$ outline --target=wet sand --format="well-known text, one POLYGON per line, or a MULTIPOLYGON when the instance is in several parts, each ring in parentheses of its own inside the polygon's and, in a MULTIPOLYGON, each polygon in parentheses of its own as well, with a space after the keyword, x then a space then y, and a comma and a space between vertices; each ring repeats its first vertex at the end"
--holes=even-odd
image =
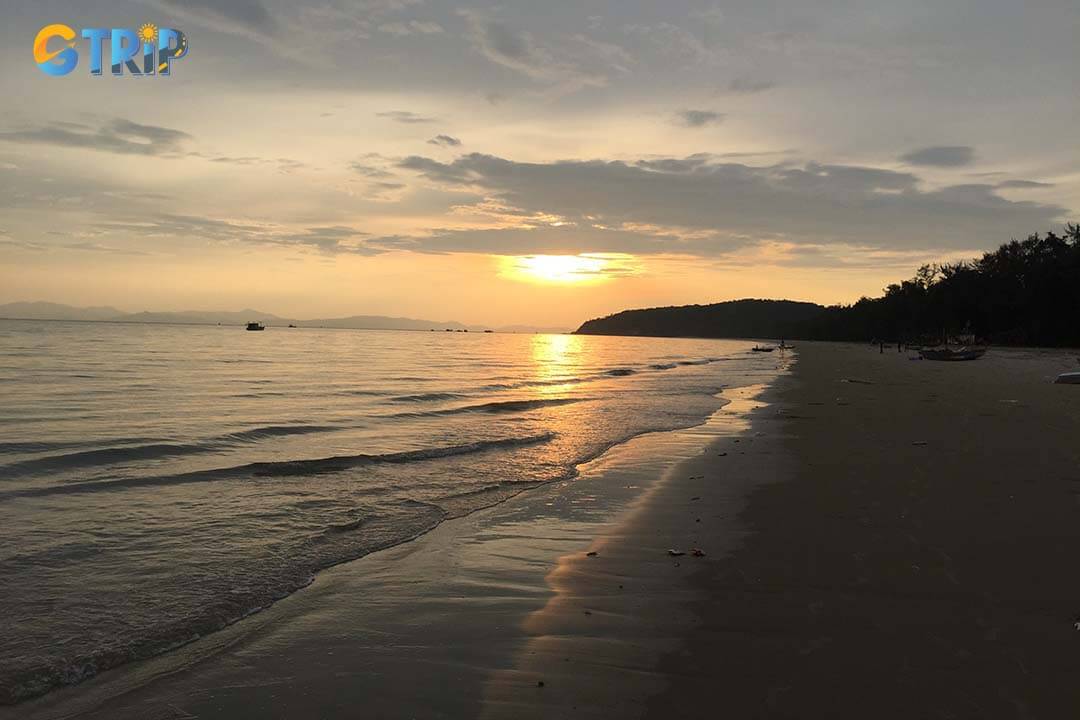
POLYGON ((665 488, 703 487, 710 443, 732 442, 750 432, 749 411, 760 404, 751 399, 762 387, 726 390, 728 405, 701 427, 638 437, 580 468, 580 478, 524 493, 507 502, 444 524, 414 541, 320 573, 312 585, 230 628, 159 658, 117 669, 14 708, 0 708, 0 718, 277 718, 400 717, 437 718, 560 715, 577 705, 583 715, 608 716, 612 700, 637 713, 647 697, 663 690, 666 680, 654 672, 662 657, 678 648, 694 620, 690 607, 696 596, 689 581, 695 564, 708 558, 670 558, 668 548, 734 542, 740 482, 713 486, 708 513, 702 498, 671 512, 665 488), (643 540, 634 529, 644 516, 659 519, 667 529, 643 540), (656 616, 654 621, 639 623, 641 615, 656 616), (635 676, 634 687, 618 684, 635 676), (606 688, 599 703, 596 688, 606 688))
POLYGON ((1075 364, 1074 354, 998 351, 975 363, 912 362, 907 355, 848 345, 804 344, 793 372, 770 388, 725 392, 732 402, 701 428, 640 437, 583 468, 580 480, 536 491, 440 527, 416 541, 326 571, 311 587, 207 640, 152 662, 116 671, 18 708, 18 717, 167 718, 709 717, 763 718, 1068 717, 1080 704, 1074 673, 1080 663, 1080 580, 1071 558, 1080 546, 1080 397, 1074 387, 1049 384, 1055 374, 1075 364))

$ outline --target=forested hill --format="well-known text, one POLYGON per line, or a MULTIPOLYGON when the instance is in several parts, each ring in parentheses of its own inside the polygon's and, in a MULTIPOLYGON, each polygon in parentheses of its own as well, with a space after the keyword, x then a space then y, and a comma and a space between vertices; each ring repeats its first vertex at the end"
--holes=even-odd
POLYGON ((993 344, 1080 347, 1080 224, 1067 224, 1063 236, 1052 232, 1005 244, 975 260, 920 267, 912 279, 887 286, 881 298, 863 298, 853 304, 824 307, 808 303, 765 300, 743 300, 714 304, 627 311, 584 323, 577 332, 583 334, 640 335, 654 336, 784 338, 864 341, 873 340, 917 342, 940 338, 946 334, 972 334, 993 344))
POLYGON ((825 308, 817 304, 782 300, 747 299, 713 304, 632 310, 624 311, 604 318, 589 320, 577 330, 576 334, 658 336, 662 337, 761 338, 793 337, 825 312, 825 308))

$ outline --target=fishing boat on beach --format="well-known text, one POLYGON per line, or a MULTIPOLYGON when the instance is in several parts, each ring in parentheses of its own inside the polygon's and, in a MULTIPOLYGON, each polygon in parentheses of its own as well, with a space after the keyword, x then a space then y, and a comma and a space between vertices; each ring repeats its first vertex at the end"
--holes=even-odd
POLYGON ((987 353, 987 348, 981 347, 973 347, 963 346, 954 348, 947 346, 927 347, 920 348, 917 352, 923 360, 944 361, 967 361, 979 359, 987 353))
POLYGON ((261 331, 265 330, 265 326, 259 322, 248 322, 246 326, 246 331, 261 331))
POLYGON ((755 346, 750 350, 753 352, 773 352, 775 348, 766 346, 755 346))

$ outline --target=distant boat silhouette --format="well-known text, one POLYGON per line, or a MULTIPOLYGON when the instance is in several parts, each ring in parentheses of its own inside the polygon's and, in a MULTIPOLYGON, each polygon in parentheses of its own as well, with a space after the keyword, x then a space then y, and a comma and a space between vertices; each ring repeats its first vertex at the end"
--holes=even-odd
POLYGON ((982 357, 987 352, 986 348, 965 346, 957 348, 951 348, 947 346, 933 347, 921 348, 917 351, 921 357, 926 360, 943 361, 966 361, 975 360, 982 357))
POLYGON ((289 324, 288 327, 291 328, 296 328, 298 327, 294 324, 289 324))
POLYGON ((754 346, 751 350, 754 352, 773 352, 775 348, 771 347, 763 346, 754 346))
POLYGON ((246 326, 246 330, 251 331, 261 331, 265 330, 265 326, 259 322, 248 322, 246 326))

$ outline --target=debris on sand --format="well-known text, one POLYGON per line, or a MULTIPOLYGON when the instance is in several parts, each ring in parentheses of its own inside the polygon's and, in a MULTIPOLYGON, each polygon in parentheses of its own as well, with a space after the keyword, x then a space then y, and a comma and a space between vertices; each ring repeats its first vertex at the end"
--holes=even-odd
POLYGON ((671 556, 684 556, 686 553, 683 551, 675 549, 669 549, 667 553, 671 556))
POLYGON ((695 557, 704 557, 706 554, 702 549, 698 548, 693 548, 690 553, 695 557))
POLYGON ((854 378, 845 378, 840 381, 844 383, 862 384, 871 385, 875 382, 867 380, 854 378))

